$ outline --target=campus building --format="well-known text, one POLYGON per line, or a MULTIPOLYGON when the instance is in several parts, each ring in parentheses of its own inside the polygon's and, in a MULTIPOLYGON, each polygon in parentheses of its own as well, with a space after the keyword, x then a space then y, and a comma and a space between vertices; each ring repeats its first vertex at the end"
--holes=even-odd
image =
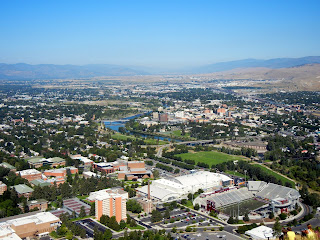
POLYGON ((67 170, 71 170, 70 171, 71 174, 75 174, 78 173, 78 169, 75 167, 64 167, 66 168, 53 169, 49 170, 45 170, 43 174, 47 177, 66 177, 67 175, 67 170))
POLYGON ((18 197, 24 196, 25 197, 28 199, 29 199, 29 196, 30 198, 34 190, 28 186, 24 184, 20 184, 18 185, 13 186, 13 187, 16 191, 18 193, 18 197))
POLYGON ((115 216, 118 223, 122 220, 126 220, 126 204, 128 197, 128 193, 118 188, 114 188, 116 189, 106 189, 90 193, 89 197, 88 198, 89 201, 94 201, 95 203, 95 216, 97 220, 101 220, 100 219, 102 215, 106 215, 110 217, 115 216))
MULTIPOLYGON (((29 211, 37 208, 37 209, 41 211, 45 211, 48 207, 48 201, 47 201, 44 199, 36 199, 38 200, 27 201, 27 206, 29 210, 29 211)), ((24 211, 24 207, 22 203, 20 203, 19 206, 20 210, 21 208, 23 212, 24 211)))
MULTIPOLYGON (((225 175, 206 171, 199 171, 197 172, 173 178, 169 178, 165 179, 163 178, 153 181, 150 187, 150 193, 151 197, 155 199, 163 202, 173 200, 184 198, 190 193, 194 193, 201 189, 207 191, 235 185, 234 184, 233 179, 225 175)), ((137 189, 140 193, 146 196, 148 195, 148 186, 144 186, 137 189)))
POLYGON ((27 161, 31 167, 35 168, 39 168, 43 166, 47 166, 48 165, 52 167, 65 166, 66 162, 65 159, 58 157, 49 158, 47 159, 43 157, 35 157, 27 159, 27 161))
POLYGON ((6 218, 1 220, 0 225, 0 239, 11 239, 15 240, 27 238, 32 238, 37 237, 37 238, 49 235, 50 232, 55 231, 60 224, 60 219, 49 212, 42 212, 38 213, 24 214, 6 218))
POLYGON ((21 177, 26 179, 30 182, 37 179, 41 179, 42 177, 42 173, 39 171, 35 169, 29 169, 25 170, 16 172, 16 174, 21 176, 21 177))
POLYGON ((140 178, 153 178, 153 175, 151 171, 150 170, 146 170, 144 161, 128 161, 126 165, 127 166, 124 166, 120 167, 120 171, 118 173, 118 178, 119 180, 123 180, 127 177, 128 180, 132 180, 140 178))
POLYGON ((287 213, 295 209, 297 203, 299 203, 300 193, 295 189, 271 183, 267 183, 263 181, 248 181, 247 186, 239 188, 231 187, 222 188, 214 191, 208 192, 203 193, 194 200, 193 204, 198 203, 201 209, 209 212, 213 210, 219 211, 228 207, 245 202, 251 200, 258 201, 262 204, 257 205, 254 210, 256 218, 258 218, 258 213, 260 218, 267 217, 270 212, 273 212, 274 214, 287 213))
POLYGON ((0 195, 4 195, 3 194, 7 189, 7 185, 1 181, 0 182, 0 195))

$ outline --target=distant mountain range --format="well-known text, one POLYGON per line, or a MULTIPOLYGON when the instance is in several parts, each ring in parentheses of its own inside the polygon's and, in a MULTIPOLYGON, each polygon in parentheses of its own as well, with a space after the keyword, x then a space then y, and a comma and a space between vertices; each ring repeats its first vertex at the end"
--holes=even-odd
MULTIPOLYGON (((46 64, 32 65, 23 63, 11 64, 0 63, 0 79, 14 79, 18 80, 39 79, 64 79, 71 78, 69 79, 89 78, 105 76, 125 76, 148 75, 157 72, 158 75, 160 71, 153 71, 149 68, 137 67, 129 67, 117 65, 104 64, 76 65, 62 65, 46 64)), ((235 69, 258 68, 267 68, 274 69, 295 67, 310 64, 315 64, 320 63, 320 56, 309 56, 311 57, 293 58, 281 58, 265 60, 249 59, 217 63, 199 67, 175 71, 175 73, 184 74, 188 74, 211 73, 231 70, 235 69)))
POLYGON ((141 70, 137 70, 130 68, 122 66, 106 64, 94 64, 78 66, 79 65, 63 65, 45 64, 33 65, 22 63, 12 64, 8 64, 0 63, 0 79, 15 79, 19 80, 30 79, 64 79, 71 78, 69 79, 80 78, 89 78, 103 76, 124 76, 143 75, 148 74, 141 70))
POLYGON ((310 64, 320 63, 320 56, 308 56, 310 57, 294 58, 279 58, 266 60, 250 59, 241 60, 217 63, 195 68, 191 71, 194 73, 210 73, 224 71, 231 70, 239 68, 255 68, 259 67, 275 69, 283 68, 287 68, 300 66, 310 64))

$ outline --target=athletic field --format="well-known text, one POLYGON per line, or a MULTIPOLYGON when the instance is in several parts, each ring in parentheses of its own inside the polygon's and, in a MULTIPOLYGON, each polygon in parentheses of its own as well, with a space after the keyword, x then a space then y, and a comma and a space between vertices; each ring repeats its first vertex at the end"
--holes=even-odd
MULTIPOLYGON (((250 213, 249 212, 258 208, 266 204, 266 203, 261 202, 253 199, 245 201, 239 203, 239 215, 242 216, 246 213, 250 213)), ((230 215, 230 214, 233 215, 233 212, 237 217, 238 213, 238 204, 235 204, 221 209, 219 210, 225 214, 230 215)))
POLYGON ((177 154, 174 156, 178 156, 182 158, 182 160, 188 159, 189 160, 193 160, 197 163, 198 162, 203 162, 210 165, 210 166, 222 163, 228 161, 240 160, 244 160, 246 158, 245 157, 238 155, 232 155, 220 152, 214 151, 200 151, 202 152, 198 152, 190 153, 192 152, 187 153, 177 154))

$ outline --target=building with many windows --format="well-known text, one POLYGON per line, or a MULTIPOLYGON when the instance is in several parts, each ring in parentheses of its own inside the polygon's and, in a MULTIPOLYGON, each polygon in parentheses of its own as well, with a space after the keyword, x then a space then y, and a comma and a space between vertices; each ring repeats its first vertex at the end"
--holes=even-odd
POLYGON ((115 216, 118 223, 122 220, 126 220, 126 204, 128 197, 128 193, 118 188, 114 188, 116 189, 105 189, 98 191, 90 193, 88 200, 96 202, 95 203, 95 216, 97 220, 101 220, 100 219, 102 215, 106 215, 110 217, 115 216))

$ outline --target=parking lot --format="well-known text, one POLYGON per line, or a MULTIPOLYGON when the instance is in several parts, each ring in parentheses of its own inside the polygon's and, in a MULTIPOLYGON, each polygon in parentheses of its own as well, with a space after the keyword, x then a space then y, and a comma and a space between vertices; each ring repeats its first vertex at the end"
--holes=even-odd
MULTIPOLYGON (((181 228, 189 226, 200 227, 205 227, 216 226, 219 224, 209 218, 208 218, 196 213, 187 211, 187 210, 176 209, 170 212, 170 218, 168 219, 164 219, 161 221, 157 223, 151 223, 151 216, 143 217, 141 217, 141 221, 142 221, 152 226, 156 226, 164 228, 172 228, 174 227, 181 228)), ((162 211, 163 215, 164 211, 162 211)))
POLYGON ((86 230, 86 232, 87 236, 93 238, 94 234, 94 228, 96 227, 99 231, 104 232, 107 228, 91 219, 82 219, 84 220, 79 220, 74 223, 78 225, 82 228, 86 230))
POLYGON ((243 239, 243 238, 236 236, 225 231, 220 231, 222 232, 208 232, 196 233, 192 233, 176 234, 175 239, 179 239, 196 240, 238 240, 243 239))

